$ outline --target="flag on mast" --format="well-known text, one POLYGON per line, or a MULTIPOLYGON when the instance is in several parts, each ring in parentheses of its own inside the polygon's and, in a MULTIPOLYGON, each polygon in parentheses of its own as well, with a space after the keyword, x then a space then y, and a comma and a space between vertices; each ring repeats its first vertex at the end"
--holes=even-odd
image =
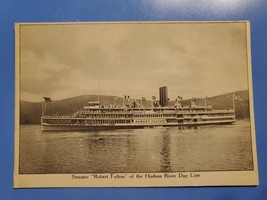
POLYGON ((238 101, 242 102, 243 100, 239 94, 235 93, 234 96, 234 100, 237 101, 238 101))
POLYGON ((45 102, 52 102, 51 98, 49 97, 45 97, 43 96, 45 102))

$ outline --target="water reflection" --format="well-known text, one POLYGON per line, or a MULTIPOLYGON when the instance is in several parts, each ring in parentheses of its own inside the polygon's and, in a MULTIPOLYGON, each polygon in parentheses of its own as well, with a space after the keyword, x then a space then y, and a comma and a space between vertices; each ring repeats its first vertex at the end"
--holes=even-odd
POLYGON ((172 170, 171 165, 171 143, 170 134, 168 134, 168 129, 165 129, 167 130, 163 132, 162 137, 161 145, 160 158, 161 163, 159 164, 161 165, 160 168, 162 172, 170 172, 172 170))
POLYGON ((180 130, 177 128, 160 128, 128 130, 100 131, 90 132, 56 132, 42 133, 40 126, 22 126, 21 130, 20 145, 20 161, 19 165, 20 173, 30 174, 43 173, 100 173, 145 172, 164 172, 187 171, 253 170, 253 162, 250 132, 250 126, 248 121, 240 122, 233 126, 213 126, 196 129, 188 129, 180 130))

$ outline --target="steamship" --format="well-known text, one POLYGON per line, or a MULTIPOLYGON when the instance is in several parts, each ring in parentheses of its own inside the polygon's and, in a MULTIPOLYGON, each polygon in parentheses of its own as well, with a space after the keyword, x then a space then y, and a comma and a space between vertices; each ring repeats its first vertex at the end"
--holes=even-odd
POLYGON ((158 104, 154 97, 151 102, 152 106, 149 108, 145 108, 136 100, 132 100, 125 96, 123 99, 123 107, 113 106, 106 107, 108 106, 101 105, 100 101, 89 101, 87 105, 83 107, 83 109, 76 112, 70 116, 52 116, 42 115, 41 119, 42 131, 82 131, 104 129, 120 129, 166 127, 176 126, 179 128, 212 125, 233 124, 236 120, 235 113, 235 109, 219 110, 214 110, 211 105, 206 105, 206 99, 205 101, 205 105, 196 105, 194 99, 191 100, 191 105, 183 107, 177 98, 176 103, 173 107, 165 106, 168 104, 167 91, 166 86, 160 88, 160 100, 158 104))

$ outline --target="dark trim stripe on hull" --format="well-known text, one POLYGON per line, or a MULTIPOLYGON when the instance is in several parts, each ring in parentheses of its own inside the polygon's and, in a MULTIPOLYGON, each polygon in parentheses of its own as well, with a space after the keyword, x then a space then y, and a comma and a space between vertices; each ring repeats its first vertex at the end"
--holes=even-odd
POLYGON ((182 124, 178 124, 150 125, 145 124, 143 125, 132 125, 122 126, 118 125, 102 126, 75 126, 49 125, 42 125, 42 131, 81 131, 100 130, 105 130, 124 129, 141 129, 145 128, 164 127, 189 127, 187 128, 193 127, 211 125, 227 125, 232 124, 236 122, 235 120, 231 120, 233 121, 218 122, 202 123, 182 124))

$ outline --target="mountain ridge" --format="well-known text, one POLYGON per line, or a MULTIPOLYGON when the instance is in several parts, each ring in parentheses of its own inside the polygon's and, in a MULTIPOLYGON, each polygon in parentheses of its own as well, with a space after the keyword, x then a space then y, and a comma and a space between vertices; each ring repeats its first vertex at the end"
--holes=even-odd
MULTIPOLYGON (((105 95, 80 95, 78 96, 60 100, 56 100, 52 102, 46 103, 46 115, 71 115, 77 111, 82 109, 89 101, 95 101, 99 99, 102 105, 109 106, 115 104, 119 106, 123 106, 123 98, 121 97, 105 95)), ((20 125, 40 124, 40 121, 42 113, 42 102, 31 102, 22 100, 20 103, 20 125)), ((228 93, 214 96, 207 99, 207 105, 211 105, 215 109, 231 109, 233 106, 233 93, 228 93)), ((248 90, 234 92, 242 98, 242 102, 236 101, 236 115, 237 119, 249 118, 249 95, 248 90)), ((205 98, 195 98, 196 105, 204 105, 205 98)), ((183 106, 187 106, 191 104, 191 99, 188 99, 180 101, 183 106)), ((151 107, 151 100, 142 101, 143 106, 149 108, 151 107)), ((174 106, 175 101, 169 101, 169 107, 174 106)), ((138 101, 141 102, 140 98, 138 101)))

